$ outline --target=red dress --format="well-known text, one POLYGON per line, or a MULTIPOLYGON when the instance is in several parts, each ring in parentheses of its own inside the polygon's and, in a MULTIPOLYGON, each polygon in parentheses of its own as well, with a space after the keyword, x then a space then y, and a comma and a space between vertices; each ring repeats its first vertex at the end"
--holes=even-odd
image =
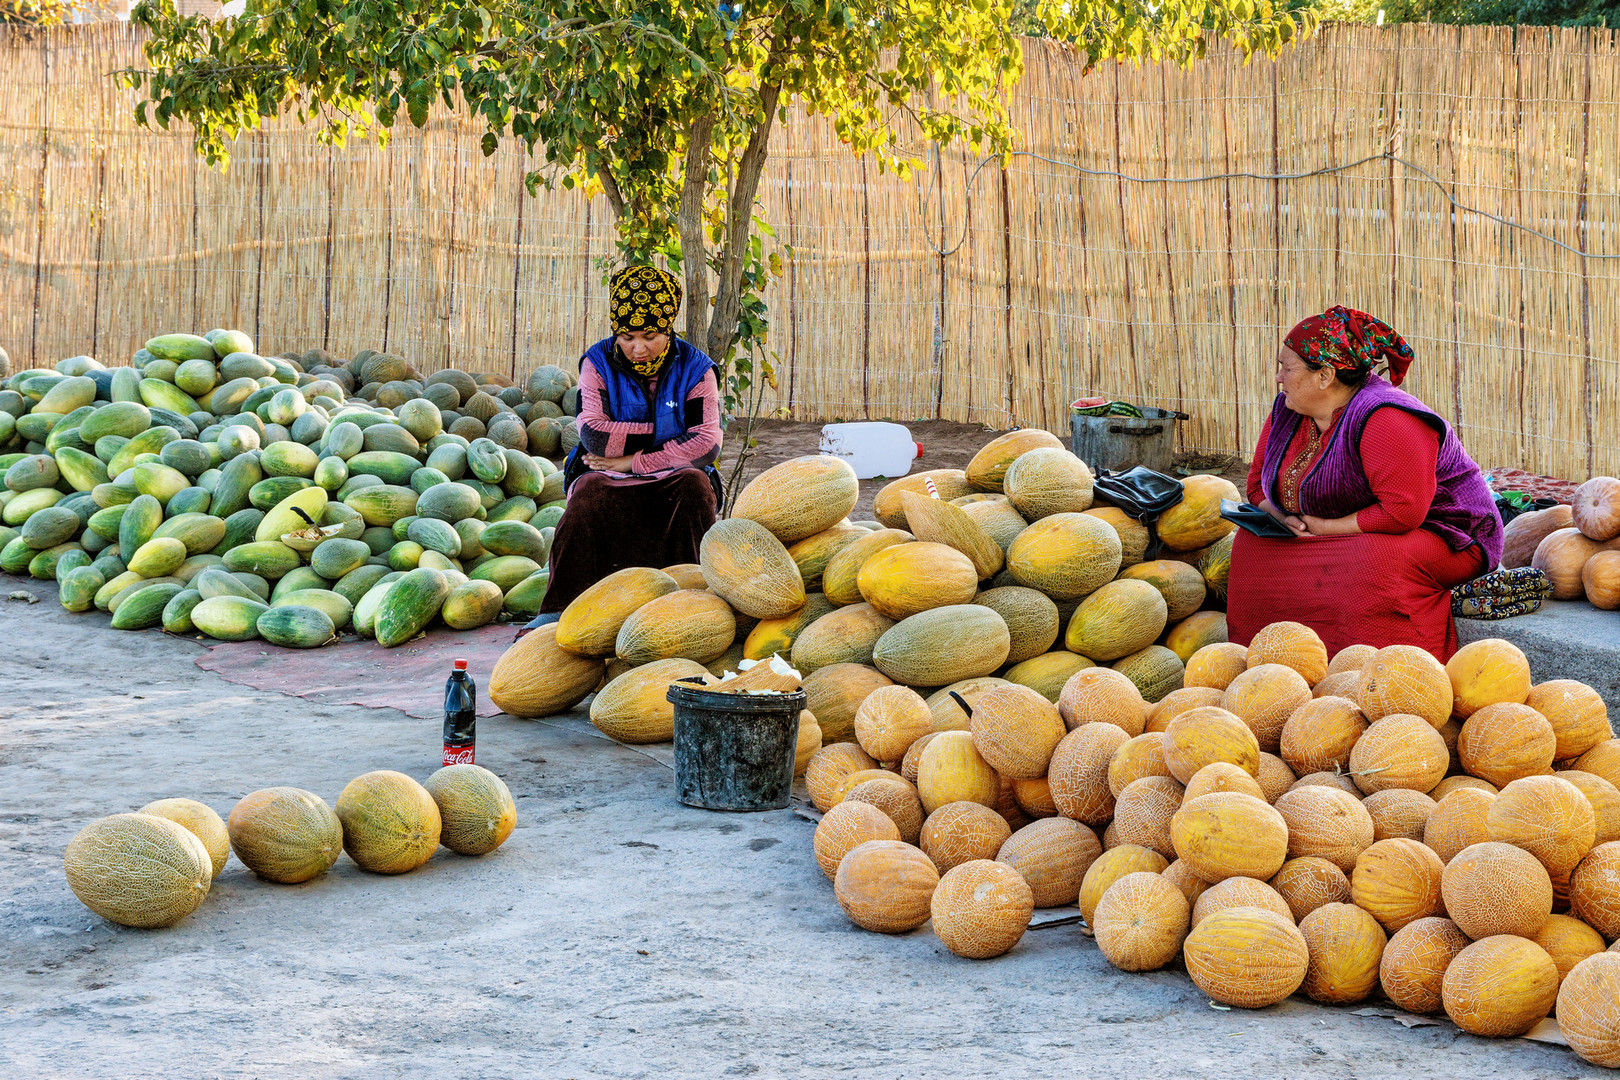
MULTIPOLYGON (((1454 553, 1439 536, 1421 528, 1435 494, 1439 435, 1419 418, 1398 408, 1383 408, 1368 418, 1361 443, 1362 467, 1377 501, 1356 514, 1360 535, 1266 539, 1239 530, 1234 540, 1229 580, 1227 617, 1229 640, 1246 646, 1257 631, 1273 621, 1291 620, 1313 627, 1322 639, 1330 657, 1351 644, 1409 644, 1425 648, 1443 662, 1458 649, 1449 590, 1486 572, 1484 553, 1478 545, 1454 553)), ((1298 514, 1298 484, 1326 447, 1331 430, 1319 434, 1314 421, 1305 421, 1287 450, 1278 483, 1279 509, 1298 514)), ((1257 452, 1248 477, 1247 498, 1254 503, 1262 501, 1262 452, 1257 452)), ((1264 449, 1269 433, 1269 419, 1257 444, 1264 449)))

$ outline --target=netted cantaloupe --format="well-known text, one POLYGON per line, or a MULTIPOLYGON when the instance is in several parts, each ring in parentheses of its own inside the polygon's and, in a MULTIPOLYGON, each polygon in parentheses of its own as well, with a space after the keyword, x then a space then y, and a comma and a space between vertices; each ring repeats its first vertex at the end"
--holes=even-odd
POLYGON ((632 663, 643 664, 661 659, 684 658, 706 664, 724 655, 735 639, 737 630, 736 616, 730 606, 718 596, 708 591, 679 590, 653 600, 636 610, 622 625, 615 646, 617 656, 632 663))
POLYGON ((1096 666, 1090 659, 1070 652, 1066 649, 1042 654, 1012 666, 1004 674, 1007 681, 1026 686, 1034 690, 1054 703, 1058 702, 1064 686, 1079 671, 1096 666))
POLYGON ((1092 505, 1094 475, 1086 463, 1065 448, 1041 447, 1021 453, 1006 469, 1002 491, 1025 520, 1034 521, 1058 513, 1087 511, 1092 505))
POLYGON ((1355 644, 1343 648, 1333 655, 1328 666, 1327 674, 1332 675, 1352 672, 1358 675, 1367 662, 1379 651, 1376 647, 1364 644, 1355 644))
POLYGON ((1570 527, 1551 532, 1540 541, 1531 560, 1531 566, 1545 574, 1552 585, 1552 598, 1558 600, 1580 600, 1585 598, 1585 588, 1582 573, 1587 562, 1602 550, 1604 545, 1587 537, 1578 528, 1570 527))
POLYGON ((822 575, 822 592, 835 606, 862 603, 858 583, 859 570, 871 556, 886 548, 912 542, 915 538, 910 533, 900 529, 865 531, 851 543, 841 548, 828 562, 822 575))
POLYGON ((1147 526, 1121 509, 1110 507, 1094 507, 1084 513, 1109 525, 1115 532, 1121 544, 1121 567, 1130 567, 1142 562, 1151 538, 1147 526))
POLYGON ((331 868, 343 850, 343 828, 335 812, 318 796, 305 790, 289 787, 273 787, 250 793, 236 804, 226 822, 233 852, 242 863, 261 878, 280 883, 298 883, 313 878, 331 868))
POLYGON ((634 744, 664 742, 673 738, 674 705, 667 700, 669 685, 677 680, 706 674, 705 666, 692 660, 673 658, 637 666, 607 683, 592 699, 589 718, 600 731, 617 741, 634 744))
POLYGON ((662 571, 676 581, 678 588, 685 589, 700 589, 707 588, 707 582, 703 575, 701 565, 696 563, 683 563, 664 567, 662 571))
POLYGON ((1540 932, 1531 938, 1549 954, 1558 969, 1561 983, 1568 976, 1572 969, 1585 959, 1605 952, 1605 943, 1603 937, 1579 919, 1567 915, 1552 914, 1540 932))
POLYGON ((1065 637, 1065 646, 1071 651, 1101 662, 1112 661, 1136 652, 1157 640, 1166 625, 1165 597, 1149 582, 1123 578, 1103 585, 1081 602, 1069 622, 1065 637))
POLYGON ((968 861, 995 858, 1012 831, 1003 817, 990 807, 970 800, 945 804, 929 813, 921 828, 918 845, 933 861, 942 874, 968 861))
POLYGON ((1450 678, 1445 669, 1427 650, 1408 645, 1392 645, 1376 652, 1362 667, 1356 700, 1368 721, 1376 721, 1388 716, 1400 714, 1420 716, 1436 728, 1446 723, 1452 714, 1453 694, 1450 678))
POLYGON ((1162 733, 1176 716, 1191 709, 1203 707, 1219 706, 1224 695, 1223 691, 1210 687, 1188 687, 1184 686, 1169 693, 1155 705, 1151 705, 1145 731, 1162 733))
POLYGON ((1010 636, 1006 624, 994 610, 970 604, 958 604, 927 610, 903 619, 883 634, 873 648, 873 665, 894 681, 913 686, 941 686, 965 677, 988 676, 1004 664, 1010 648, 1010 636))
POLYGON ((641 567, 630 567, 611 574, 588 588, 567 605, 556 625, 555 638, 558 647, 581 656, 605 657, 613 655, 619 632, 625 620, 642 606, 681 587, 674 578, 660 570, 641 567))
POLYGON ((1037 589, 1059 602, 1086 597, 1114 578, 1121 566, 1121 550, 1118 534, 1105 522, 1085 514, 1063 513, 1039 520, 1023 531, 1007 550, 1006 563, 1010 575, 1017 584, 1037 589))
POLYGON ((798 633, 789 652, 784 654, 801 674, 807 675, 819 669, 837 664, 870 664, 876 641, 896 623, 865 603, 857 603, 835 609, 820 616, 798 633))
POLYGON ((712 526, 704 535, 700 549, 701 564, 708 587, 736 611, 757 619, 779 619, 801 609, 806 603, 806 586, 798 566, 786 547, 762 524, 744 517, 733 516, 712 526))
POLYGON ((1278 892, 1265 882, 1246 877, 1230 877, 1209 885, 1196 900, 1191 911, 1191 925, 1195 927, 1208 917, 1233 908, 1253 907, 1271 911, 1293 922, 1295 921, 1290 908, 1278 892))
POLYGON ((1552 874, 1563 874, 1572 870, 1593 846, 1596 833, 1596 819, 1592 806, 1580 789, 1568 781, 1555 776, 1533 776, 1515 780, 1506 785, 1492 801, 1486 816, 1486 823, 1492 840, 1513 845, 1534 855, 1552 874))
POLYGON ((942 500, 950 501, 970 494, 973 490, 963 470, 946 469, 912 473, 889 482, 874 496, 873 515, 887 529, 904 530, 907 524, 901 501, 902 494, 908 491, 926 495, 928 482, 932 482, 942 500))
POLYGON ((427 861, 439 845, 442 826, 437 804, 427 790, 411 777, 393 770, 378 770, 358 776, 346 785, 336 801, 335 812, 342 826, 344 850, 364 869, 379 874, 401 874, 415 869, 427 861))
POLYGON ((941 807, 954 802, 973 802, 992 808, 996 805, 1000 790, 1000 781, 995 771, 978 752, 968 732, 951 731, 936 734, 923 750, 917 766, 917 788, 925 810, 930 814, 941 807))
POLYGON ((1370 912, 1388 932, 1393 933, 1413 920, 1445 913, 1440 890, 1444 868, 1435 852, 1422 844, 1408 839, 1390 839, 1376 842, 1362 852, 1350 874, 1352 901, 1370 912))
POLYGON ((422 784, 438 808, 441 822, 440 842, 455 853, 471 856, 484 855, 498 848, 514 830, 517 818, 515 803, 507 785, 492 771, 474 764, 458 764, 440 768, 422 784))
POLYGON ((1289 858, 1268 883, 1287 904, 1296 923, 1317 908, 1330 903, 1349 903, 1351 898, 1349 879, 1339 867, 1324 859, 1316 857, 1289 858))
POLYGON ((1210 687, 1224 692, 1235 678, 1247 670, 1247 650, 1244 646, 1233 643, 1223 642, 1202 646, 1186 663, 1184 687, 1210 687))
POLYGON ((224 822, 212 808, 195 800, 180 798, 171 798, 154 801, 140 808, 138 813, 149 814, 171 820, 193 834, 202 842, 210 857, 211 877, 216 878, 227 863, 230 853, 229 836, 224 822))
POLYGON ((1543 715, 1553 727, 1556 740, 1555 760, 1564 761, 1576 758, 1613 736, 1604 699, 1591 687, 1575 680, 1559 679, 1533 685, 1523 703, 1543 715))
POLYGON ((1461 851, 1473 845, 1489 841, 1492 837, 1485 819, 1495 797, 1495 793, 1473 788, 1458 788, 1444 795, 1437 803, 1424 826, 1423 840, 1447 865, 1461 851))
POLYGON ((1279 756, 1262 752, 1258 759, 1257 779, 1265 800, 1269 803, 1275 803, 1276 799, 1292 788, 1297 776, 1279 756))
MULTIPOLYGON (((1123 570, 1119 579, 1131 579, 1144 581, 1154 586, 1160 593, 1166 604, 1167 625, 1178 624, 1198 611, 1204 601, 1207 589, 1201 573, 1188 563, 1179 560, 1161 559, 1136 564, 1123 570)), ((1219 613, 1212 612, 1207 614, 1222 618, 1219 613)))
POLYGON ((1046 775, 1052 752, 1067 732, 1055 706, 1033 690, 1017 685, 994 687, 979 697, 972 707, 970 730, 975 746, 985 760, 1002 776, 1017 779, 1032 779, 1046 775))
POLYGON ((899 775, 891 774, 885 777, 867 779, 848 787, 838 805, 853 801, 869 803, 887 815, 899 831, 899 838, 908 843, 917 843, 925 817, 920 799, 914 786, 899 775))
POLYGON ((1059 715, 1071 730, 1088 723, 1101 722, 1118 727, 1131 738, 1144 732, 1147 704, 1136 685, 1124 674, 1106 668, 1087 667, 1077 672, 1068 679, 1058 698, 1059 715))
POLYGON ((1032 820, 1057 816, 1057 810, 1051 796, 1050 785, 1045 776, 1036 779, 1018 780, 1010 780, 1015 802, 1032 820))
POLYGON ((1101 952, 1117 969, 1128 971, 1158 970, 1176 957, 1190 928, 1190 909, 1186 897, 1174 882, 1159 874, 1137 871, 1116 880, 1103 895, 1095 910, 1094 934, 1101 952))
POLYGON ((1018 872, 995 860, 980 859, 956 865, 942 876, 931 898, 932 926, 940 941, 956 955, 971 959, 984 959, 1002 955, 1014 947, 1028 928, 1034 908, 1031 889, 1018 872))
POLYGON ((1358 857, 1376 841, 1374 823, 1367 808, 1353 796, 1334 787, 1312 785, 1291 790, 1277 799, 1275 808, 1287 825, 1287 850, 1290 857, 1316 857, 1325 859, 1344 871, 1350 871, 1356 864, 1358 857))
POLYGON ((765 470, 753 478, 735 498, 727 520, 742 518, 760 522, 784 544, 792 544, 829 529, 848 516, 858 500, 859 484, 852 467, 844 459, 830 455, 816 455, 793 459, 765 470))
POLYGON ((1607 1068, 1620 1068, 1620 954, 1611 952, 1581 960, 1562 980, 1556 1001, 1556 1009, 1560 1030, 1570 1047, 1584 1060, 1607 1068))
POLYGON ((1151 848, 1170 859, 1177 855, 1171 836, 1171 820, 1182 804, 1183 790, 1181 785, 1168 776, 1151 776, 1134 781, 1126 786, 1116 798, 1113 824, 1117 841, 1151 848))
POLYGON ((846 779, 854 773, 878 768, 878 764, 853 742, 835 742, 824 746, 812 757, 805 770, 806 787, 817 810, 824 813, 833 807, 846 779))
POLYGON ((1184 666, 1176 654, 1164 646, 1150 645, 1114 662, 1112 668, 1129 678, 1136 686, 1146 702, 1156 704, 1175 691, 1183 688, 1184 666))
POLYGON ((998 775, 999 786, 994 808, 1007 822, 1010 828, 1015 831, 1030 823, 1034 819, 1025 812, 1016 797, 1014 779, 998 775))
POLYGON ((1354 701, 1358 693, 1360 680, 1359 672, 1342 672, 1326 676, 1312 688, 1313 698, 1319 698, 1331 696, 1341 697, 1354 701))
POLYGON ((1255 634, 1248 647, 1247 662, 1250 669, 1268 664, 1279 664, 1292 669, 1299 673, 1308 686, 1312 686, 1327 675, 1328 658, 1325 647, 1316 631, 1298 622, 1282 621, 1269 624, 1255 634))
POLYGON ((1611 841, 1594 848, 1569 876, 1568 895, 1571 913, 1612 941, 1620 938, 1620 841, 1611 841))
POLYGON ((1041 908, 1065 906, 1076 902, 1085 873, 1103 852, 1095 833, 1084 824, 1064 817, 1048 817, 1029 823, 1013 833, 1002 845, 995 858, 1019 871, 1030 886, 1035 906, 1041 908))
POLYGON ((837 554, 856 541, 869 535, 869 530, 840 521, 829 529, 797 542, 787 549, 789 555, 797 566, 805 588, 809 591, 817 591, 822 588, 825 571, 830 562, 837 554))
POLYGON ((1200 650, 1210 645, 1227 643, 1228 629, 1225 613, 1217 611, 1198 611, 1173 624, 1164 639, 1164 644, 1174 652, 1187 665, 1200 650))
POLYGON ((86 907, 111 922, 138 928, 170 927, 194 911, 209 894, 213 876, 211 855, 197 835, 170 818, 144 813, 121 813, 98 819, 81 829, 68 844, 64 856, 64 872, 71 891, 86 907))
POLYGON ((1161 515, 1157 523, 1157 534, 1164 545, 1176 551, 1190 552, 1207 547, 1235 531, 1236 526, 1219 515, 1222 499, 1241 501, 1242 497, 1233 483, 1219 476, 1196 475, 1184 479, 1182 499, 1161 515))
POLYGON ((864 802, 846 800, 828 810, 815 829, 813 841, 813 852, 818 865, 827 878, 834 879, 843 856, 861 844, 871 840, 899 841, 902 835, 892 820, 876 807, 864 802))
POLYGON ((1279 752, 1284 761, 1299 774, 1347 769, 1352 750, 1369 725, 1358 704, 1346 698, 1331 696, 1314 698, 1298 707, 1283 725, 1279 740, 1279 752))
POLYGON ((1501 788, 1520 778, 1550 773, 1556 750, 1556 736, 1549 722, 1539 713, 1525 705, 1504 702, 1483 706, 1465 721, 1458 738, 1457 753, 1465 769, 1501 788))
POLYGON ((813 714, 808 710, 801 710, 798 722, 795 755, 794 777, 803 776, 811 759, 822 747, 822 735, 820 727, 813 714))
POLYGON ((1425 1015, 1440 1011, 1443 1006, 1442 985, 1445 971, 1455 957, 1470 943, 1470 939, 1449 919, 1442 917, 1427 917, 1412 921, 1391 936, 1384 950, 1379 969, 1379 981, 1384 994, 1398 1007, 1410 1013, 1425 1015))
POLYGON ((1113 816, 1115 800, 1108 783, 1108 769, 1114 754, 1131 738, 1121 729, 1109 723, 1088 723, 1075 728, 1059 742, 1050 759, 1047 778, 1054 804, 1062 815, 1097 827, 1109 821, 1113 816))
POLYGON ((1056 604, 1042 593, 1022 586, 1008 586, 981 591, 973 600, 973 604, 989 608, 999 614, 1009 628, 1010 646, 1006 664, 1015 665, 1046 653, 1057 640, 1060 621, 1056 604))
POLYGON ((989 579, 1001 570, 1004 564, 1004 551, 981 527, 960 508, 942 500, 906 491, 901 497, 909 529, 918 541, 942 544, 960 552, 973 563, 977 580, 989 579))
POLYGON ((1211 915, 1194 928, 1183 943, 1183 955, 1190 978, 1203 992, 1220 1004, 1246 1008, 1262 1008, 1283 1000, 1300 987, 1308 970, 1309 953, 1305 940, 1293 923, 1276 912, 1250 907, 1238 907, 1211 915))
POLYGON ((1263 663, 1251 667, 1234 678, 1225 690, 1221 707, 1239 718, 1253 730, 1260 750, 1272 753, 1279 751, 1282 728, 1295 710, 1313 699, 1309 683, 1294 669, 1281 664, 1263 663))
POLYGON ((1172 817, 1171 834, 1176 856, 1202 877, 1212 882, 1235 876, 1252 877, 1264 881, 1275 875, 1288 856, 1288 826, 1277 810, 1260 799, 1237 792, 1215 792, 1184 803, 1172 817))
POLYGON ((978 578, 972 563, 965 555, 943 544, 916 542, 886 547, 871 555, 860 568, 856 583, 863 599, 882 615, 897 620, 935 608, 969 603, 976 593, 978 578))
POLYGON ((1004 554, 1028 524, 1004 495, 975 495, 955 502, 967 517, 982 529, 1001 549, 1004 554))
POLYGON ((1450 758, 1441 734, 1426 720, 1418 716, 1395 715, 1385 717, 1370 725, 1352 749, 1349 762, 1349 772, 1360 790, 1368 794, 1390 788, 1407 788, 1425 793, 1437 785, 1449 766, 1450 758))
POLYGON ((911 688, 891 684, 872 691, 857 709, 854 722, 856 740, 867 753, 877 761, 897 761, 902 759, 912 743, 932 730, 932 716, 924 699, 911 688))
POLYGON ((1218 791, 1237 791, 1271 803, 1266 797, 1255 776, 1236 765, 1225 762, 1213 762, 1200 768, 1185 785, 1183 796, 1183 802, 1218 791))
POLYGON ((1136 780, 1151 776, 1169 776, 1162 749, 1163 735, 1157 731, 1131 738, 1116 751, 1109 764, 1108 779, 1110 790, 1116 799, 1124 787, 1136 780))
POLYGON ((1559 978, 1557 967, 1541 947, 1525 937, 1498 935, 1477 940, 1460 951, 1447 968, 1441 985, 1445 1013, 1463 1030, 1476 1035, 1500 1037, 1524 1034, 1548 1015, 1558 998, 1559 978))
POLYGON ((1162 873, 1169 865, 1164 857, 1151 849, 1131 844, 1120 844, 1104 850, 1091 864, 1084 875, 1078 897, 1078 905, 1088 926, 1095 928, 1096 910, 1102 898, 1113 884, 1128 874, 1140 872, 1162 873))
POLYGON ((1063 450, 1063 445, 1057 437, 1041 429, 1016 429, 993 439, 982 447, 970 461, 966 469, 966 477, 974 490, 988 492, 1003 492, 1007 470, 1020 456, 1033 450, 1044 448, 1063 450))
POLYGON ((1532 684, 1528 660, 1518 647, 1503 639, 1491 638, 1472 642, 1459 649, 1445 665, 1453 692, 1453 713, 1465 720, 1481 709, 1497 703, 1524 704, 1532 684))
POLYGON ((1252 730, 1238 717, 1220 707, 1211 706, 1190 709, 1177 715, 1164 730, 1163 750, 1167 767, 1174 778, 1187 784, 1199 770, 1213 762, 1227 762, 1257 777, 1259 746, 1252 730))
POLYGON ((1299 927, 1309 949, 1310 963, 1302 988, 1311 999, 1327 1003, 1357 1002, 1366 998, 1378 986, 1380 963, 1388 940, 1384 930, 1370 914, 1353 904, 1333 903, 1318 908, 1303 919, 1299 927))
POLYGON ((1464 774, 1459 774, 1446 777, 1429 792, 1430 796, 1438 802, 1453 791, 1462 788, 1472 788, 1490 793, 1494 795, 1498 789, 1487 781, 1482 779, 1464 774))
POLYGON ((804 676, 802 686, 806 694, 806 707, 814 714, 821 729, 823 742, 829 744, 855 739, 854 719, 859 706, 872 691, 892 684, 891 680, 877 669, 864 665, 845 663, 820 668, 804 676))
POLYGON ((1438 804, 1430 796, 1410 789, 1390 788, 1369 794, 1362 802, 1372 819, 1375 841, 1399 836, 1422 842, 1427 822, 1438 804))
POLYGON ((1008 681, 994 676, 981 676, 962 680, 944 686, 928 695, 926 701, 931 711, 934 731, 958 730, 967 732, 972 727, 968 711, 973 708, 981 696, 1000 686, 1011 685, 1008 681), (965 710, 961 702, 967 703, 965 710))
POLYGON ((843 855, 834 878, 835 895, 848 918, 863 929, 888 933, 906 933, 929 919, 932 894, 939 882, 939 874, 933 863, 920 849, 897 840, 871 840, 857 845, 843 855))
POLYGON ((1572 784, 1585 796, 1594 813, 1594 836, 1592 846, 1620 839, 1620 790, 1603 777, 1577 770, 1567 770, 1554 773, 1556 777, 1572 784))
POLYGON ((1602 777, 1620 789, 1620 738, 1611 738, 1599 743, 1578 758, 1573 765, 1573 769, 1589 772, 1602 777))
POLYGON ((1353 796, 1360 798, 1362 793, 1348 774, 1323 771, 1307 774, 1299 777, 1291 788, 1295 789, 1315 785, 1331 786, 1347 792, 1353 796))
POLYGON ((1173 883, 1183 894, 1190 905, 1195 904, 1199 897, 1211 886, 1200 877, 1185 864, 1179 860, 1173 860, 1161 875, 1173 883))

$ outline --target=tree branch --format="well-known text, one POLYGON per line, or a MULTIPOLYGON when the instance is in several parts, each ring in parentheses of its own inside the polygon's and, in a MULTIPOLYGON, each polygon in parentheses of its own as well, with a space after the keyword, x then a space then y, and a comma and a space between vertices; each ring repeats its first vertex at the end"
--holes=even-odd
POLYGON ((769 141, 776 117, 781 90, 780 84, 769 84, 761 88, 760 97, 762 120, 754 130, 738 164, 727 209, 724 239, 720 259, 720 272, 714 313, 709 325, 708 354, 720 358, 736 339, 738 318, 741 310, 741 287, 759 182, 768 156, 769 141))
POLYGON ((686 339, 699 347, 709 335, 705 331, 709 308, 708 264, 703 215, 708 185, 709 163, 715 119, 713 113, 702 115, 691 127, 683 170, 678 225, 682 250, 682 263, 685 279, 686 339))

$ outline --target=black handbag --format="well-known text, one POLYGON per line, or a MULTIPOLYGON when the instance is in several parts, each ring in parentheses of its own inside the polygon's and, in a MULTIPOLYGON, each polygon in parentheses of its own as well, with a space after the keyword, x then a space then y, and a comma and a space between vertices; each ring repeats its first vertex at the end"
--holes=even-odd
POLYGON ((1232 522, 1248 532, 1259 537, 1285 539, 1295 537, 1294 533, 1285 525, 1266 511, 1247 502, 1241 503, 1231 500, 1221 499, 1219 514, 1222 518, 1232 522))
POLYGON ((1146 524, 1157 520, 1159 516, 1183 498, 1184 486, 1181 481, 1143 466, 1137 466, 1119 473, 1104 471, 1094 480, 1094 496, 1122 510, 1130 516, 1146 524))

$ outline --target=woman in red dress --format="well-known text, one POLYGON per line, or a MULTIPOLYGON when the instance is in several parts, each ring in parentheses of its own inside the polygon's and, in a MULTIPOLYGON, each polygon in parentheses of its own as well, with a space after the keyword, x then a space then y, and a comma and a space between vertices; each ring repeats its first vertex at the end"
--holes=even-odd
POLYGON ((1267 540, 1241 531, 1235 537, 1229 578, 1228 623, 1230 640, 1245 645, 1265 624, 1286 619, 1313 627, 1331 655, 1352 644, 1420 646, 1446 661, 1458 648, 1449 590, 1496 567, 1502 552, 1502 524, 1482 475, 1448 424, 1414 396, 1397 389, 1414 357, 1409 345, 1388 325, 1362 312, 1338 306, 1295 325, 1278 351, 1276 380, 1280 391, 1262 430, 1248 479, 1248 499, 1284 522, 1296 537, 1267 540), (1378 362, 1388 362, 1388 379, 1373 373, 1378 362))

